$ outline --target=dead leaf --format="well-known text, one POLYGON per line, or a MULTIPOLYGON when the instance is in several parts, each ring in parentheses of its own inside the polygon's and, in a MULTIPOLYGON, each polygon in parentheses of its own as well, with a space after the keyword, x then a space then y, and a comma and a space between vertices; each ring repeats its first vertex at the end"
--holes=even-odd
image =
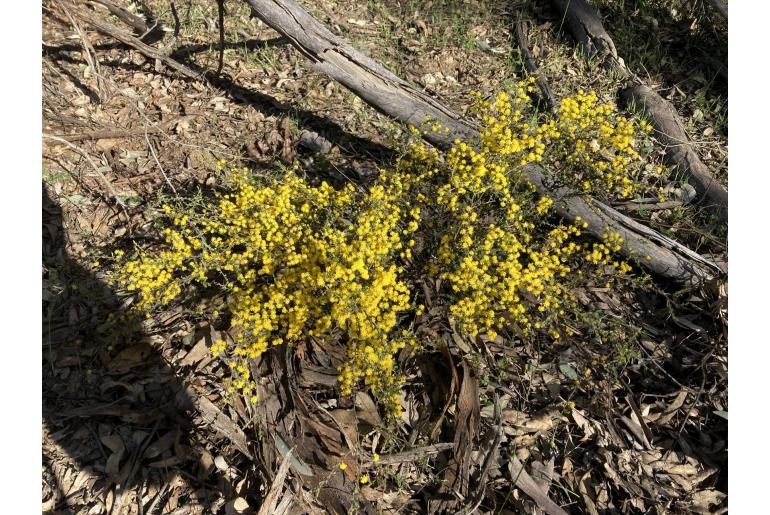
POLYGON ((712 489, 698 491, 692 494, 692 503, 691 508, 697 510, 701 513, 711 513, 710 507, 713 505, 719 505, 726 497, 725 493, 712 489))
MULTIPOLYGON (((471 453, 474 440, 478 432, 478 426, 480 418, 479 391, 479 385, 475 370, 464 361, 462 363, 463 377, 457 399, 455 416, 454 441, 455 446, 453 456, 449 463, 446 476, 447 482, 453 490, 462 496, 467 496, 469 492, 470 467, 472 463, 471 453)), ((452 507, 455 503, 449 503, 448 507, 452 507)))
MULTIPOLYGON (((353 442, 358 441, 358 427, 357 429, 358 422, 355 411, 351 409, 337 409, 329 411, 329 413, 334 419, 338 426, 345 434, 348 441, 353 442)), ((342 454, 342 449, 340 449, 340 454, 342 454)))
POLYGON ((554 473, 555 457, 551 457, 548 463, 544 464, 539 461, 534 461, 531 466, 532 474, 533 479, 540 485, 543 491, 547 496, 553 479, 554 473))
POLYGON ((243 515, 248 514, 253 512, 245 498, 238 497, 225 504, 225 515, 243 515))
POLYGON ((360 391, 356 393, 355 400, 355 409, 357 418, 372 427, 378 427, 383 423, 377 409, 376 405, 372 399, 367 393, 360 391))
POLYGON ((171 456, 171 457, 164 459, 152 462, 148 464, 148 467, 155 468, 168 468, 173 467, 182 463, 182 460, 177 456, 171 456))
POLYGON ((100 139, 96 141, 96 147, 101 151, 106 152, 110 150, 118 144, 119 140, 115 139, 106 138, 104 139, 100 139))
POLYGON ((521 463, 516 457, 512 456, 509 465, 509 471, 511 479, 524 493, 534 500, 538 507, 540 507, 543 511, 549 515, 568 515, 567 512, 550 499, 538 483, 536 483, 530 475, 526 471, 521 463))
POLYGON ((295 471, 305 476, 312 477, 313 473, 311 469, 297 456, 293 454, 288 446, 281 436, 274 432, 276 447, 279 452, 284 458, 288 457, 290 464, 295 471))
POLYGON ((672 402, 660 416, 656 419, 654 421, 656 424, 661 426, 666 424, 675 416, 678 411, 684 404, 689 392, 683 389, 672 402))
POLYGON ((203 360, 207 357, 211 356, 211 352, 210 352, 206 337, 200 339, 186 355, 179 362, 180 366, 192 366, 203 360))
POLYGON ((172 447, 176 438, 177 430, 173 430, 169 431, 163 435, 155 442, 147 447, 144 454, 144 459, 152 459, 160 455, 172 447))
POLYGON ((113 452, 108 458, 105 467, 105 471, 110 478, 117 482, 120 475, 120 462, 125 452, 125 446, 123 441, 119 434, 115 433, 107 435, 100 436, 100 441, 113 452))
POLYGON ((152 347, 147 342, 143 342, 129 347, 125 349, 112 358, 107 366, 109 371, 115 373, 123 373, 142 364, 147 362, 153 351, 152 347))
POLYGON ((208 477, 214 468, 215 464, 213 456, 207 450, 203 449, 201 452, 200 457, 198 461, 198 470, 197 477, 200 482, 204 482, 208 477))
POLYGON ((218 470, 225 472, 229 469, 229 466, 226 460, 222 455, 218 455, 214 460, 214 464, 218 470))
POLYGON ((189 388, 186 390, 188 396, 192 399, 196 407, 201 414, 202 418, 218 432, 230 440, 236 447, 240 451, 248 457, 253 458, 248 446, 246 437, 242 430, 226 415, 210 401, 206 398, 198 395, 193 389, 189 388))

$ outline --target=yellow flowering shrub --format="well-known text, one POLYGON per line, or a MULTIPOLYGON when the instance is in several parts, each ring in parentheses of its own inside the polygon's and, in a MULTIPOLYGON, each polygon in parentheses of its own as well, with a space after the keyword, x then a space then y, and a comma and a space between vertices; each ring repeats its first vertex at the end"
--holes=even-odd
POLYGON ((448 312, 460 328, 473 335, 483 332, 491 337, 512 325, 527 333, 545 332, 559 339, 559 318, 572 301, 568 288, 588 270, 610 267, 624 274, 630 267, 610 257, 620 242, 617 235, 607 234, 604 242, 587 244, 580 241, 582 224, 562 225, 549 223, 552 198, 536 198, 522 171, 528 163, 547 161, 564 164, 561 179, 626 196, 636 184, 628 175, 641 156, 634 148, 635 126, 588 93, 565 99, 556 118, 539 123, 531 111, 528 93, 532 83, 521 83, 511 96, 501 92, 492 102, 479 98, 474 108, 482 123, 481 140, 473 144, 459 141, 450 150, 442 152, 415 139, 393 169, 382 171, 378 181, 364 190, 349 184, 338 190, 324 182, 318 187, 309 186, 296 169, 280 177, 257 176, 245 169, 232 171, 227 191, 208 204, 163 206, 168 222, 162 248, 141 249, 132 259, 121 259, 114 275, 118 285, 138 295, 138 308, 148 310, 175 300, 193 288, 214 288, 225 294, 233 340, 215 342, 210 351, 227 360, 233 374, 229 388, 254 400, 249 362, 273 346, 294 343, 308 336, 333 339, 346 347, 346 358, 338 373, 342 395, 350 394, 361 383, 367 385, 391 413, 399 413, 397 353, 406 346, 418 344, 407 323, 418 305, 414 281, 425 274, 442 279, 448 312))

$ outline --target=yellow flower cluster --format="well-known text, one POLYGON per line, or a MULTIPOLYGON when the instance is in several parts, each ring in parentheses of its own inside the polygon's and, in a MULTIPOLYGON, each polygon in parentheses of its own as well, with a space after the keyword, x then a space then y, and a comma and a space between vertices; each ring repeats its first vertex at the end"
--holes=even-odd
MULTIPOLYGON (((578 239, 585 224, 579 220, 573 225, 546 226, 544 217, 555 202, 545 195, 535 202, 524 180, 523 166, 546 159, 563 162, 578 161, 602 168, 602 160, 582 154, 580 149, 588 148, 598 156, 624 154, 610 167, 612 175, 599 175, 603 191, 621 183, 626 195, 634 182, 629 176, 629 159, 640 158, 632 148, 633 124, 615 114, 613 106, 599 103, 595 94, 580 93, 565 99, 557 117, 539 124, 533 122, 528 93, 532 87, 532 80, 518 85, 513 95, 501 92, 490 101, 477 96, 474 110, 482 122, 478 147, 459 141, 440 159, 422 144, 413 143, 400 165, 400 171, 418 177, 417 200, 433 221, 432 231, 441 233, 436 252, 427 269, 429 273, 439 275, 452 290, 450 312, 460 327, 471 334, 486 332, 492 339, 500 328, 515 325, 525 331, 547 330, 553 338, 560 338, 557 320, 571 300, 567 286, 571 277, 582 277, 582 267, 606 265, 613 251, 619 250, 619 235, 605 235, 605 241, 587 249, 578 239), (585 144, 585 138, 595 138, 592 145, 585 144)), ((577 179, 592 184, 596 176, 578 174, 577 179)), ((628 271, 628 264, 616 262, 618 271, 628 271)), ((573 166, 569 172, 582 171, 573 166)))
MULTIPOLYGON (((559 143, 567 161, 575 172, 574 180, 580 182, 584 191, 599 190, 619 193, 622 197, 629 197, 635 190, 636 182, 628 175, 634 164, 639 165, 644 161, 635 148, 636 144, 635 138, 636 130, 632 122, 617 114, 613 105, 600 103, 595 92, 586 93, 581 90, 577 95, 564 99, 559 107, 556 127, 561 136, 559 143)), ((642 121, 640 126, 645 132, 649 132, 650 125, 642 121)))
MULTIPOLYGON (((621 248, 620 244, 624 241, 618 232, 607 232, 606 229, 602 236, 602 242, 593 243, 591 250, 585 254, 586 261, 598 265, 605 265, 609 263, 613 252, 618 252, 621 248)), ((631 269, 626 263, 620 264, 616 262, 614 266, 624 273, 631 269)))
POLYGON ((169 206, 164 207, 175 228, 165 231, 169 250, 142 253, 119 271, 117 279, 127 290, 139 292, 142 309, 174 299, 190 281, 206 286, 216 283, 229 294, 228 305, 234 329, 234 343, 214 342, 212 354, 229 356, 233 380, 228 390, 252 394, 248 361, 263 354, 270 346, 296 342, 306 334, 323 337, 341 329, 344 333, 349 357, 340 370, 341 392, 348 395, 361 379, 394 409, 399 409, 391 387, 397 383, 394 354, 415 341, 406 333, 394 335, 399 313, 409 309, 412 300, 396 260, 398 256, 410 257, 420 214, 419 208, 404 208, 401 202, 411 184, 394 175, 373 186, 366 194, 357 193, 352 184, 338 191, 325 183, 316 189, 292 172, 281 179, 256 180, 243 171, 234 171, 231 191, 197 212, 179 213, 169 206))
MULTIPOLYGON (((588 267, 607 265, 621 240, 613 233, 591 247, 579 241, 584 224, 552 225, 547 216, 555 201, 545 196, 537 200, 523 173, 525 165, 547 159, 574 164, 566 178, 626 194, 633 187, 628 164, 639 157, 633 147, 633 126, 590 93, 565 99, 556 118, 538 123, 532 112, 528 93, 532 88, 531 80, 518 85, 511 96, 502 92, 489 102, 478 97, 474 109, 483 123, 478 144, 458 141, 445 153, 415 140, 392 170, 382 171, 379 180, 364 192, 349 184, 338 190, 325 183, 313 188, 295 171, 279 178, 254 176, 246 170, 231 170, 230 187, 213 202, 163 207, 170 224, 162 250, 141 250, 134 259, 122 260, 115 279, 122 287, 139 295, 138 307, 146 310, 178 298, 183 291, 215 287, 226 295, 232 339, 216 341, 210 351, 228 361, 232 377, 227 390, 255 399, 249 363, 273 346, 295 343, 309 336, 340 342, 346 349, 346 358, 339 368, 340 391, 346 395, 363 382, 395 414, 399 413, 397 355, 404 347, 418 345, 404 322, 415 304, 410 281, 428 273, 443 280, 449 311, 459 326, 473 335, 483 331, 493 338, 500 329, 514 325, 524 332, 543 332, 559 339, 559 318, 572 301, 568 285, 588 267)), ((629 265, 615 261, 612 266, 624 273, 629 265)), ((428 130, 444 130, 434 123, 428 130)))

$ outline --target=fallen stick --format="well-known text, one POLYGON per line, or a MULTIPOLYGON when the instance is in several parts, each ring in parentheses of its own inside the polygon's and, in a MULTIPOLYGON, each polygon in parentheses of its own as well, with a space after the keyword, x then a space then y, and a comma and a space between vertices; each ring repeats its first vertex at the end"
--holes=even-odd
POLYGON ((430 456, 437 454, 446 450, 454 449, 455 444, 452 442, 438 443, 431 445, 417 448, 391 455, 386 455, 380 456, 379 462, 372 462, 364 464, 365 468, 375 465, 390 465, 411 462, 430 456))
POLYGON ((618 55, 613 40, 604 28, 598 12, 584 0, 552 0, 552 3, 563 16, 564 22, 575 40, 589 59, 600 58, 605 67, 617 73, 630 82, 630 86, 623 90, 620 95, 628 110, 639 106, 652 123, 657 139, 664 145, 665 155, 668 164, 680 170, 702 199, 708 198, 717 214, 726 222, 728 210, 728 192, 714 176, 700 158, 686 133, 681 119, 672 105, 651 89, 642 84, 641 80, 628 69, 623 61, 618 55))
POLYGON ((90 0, 88 3, 100 5, 106 8, 110 13, 118 18, 125 23, 129 25, 139 34, 144 34, 151 30, 147 25, 145 20, 141 17, 107 0, 90 0))
POLYGON ((531 76, 535 77, 536 83, 541 92, 541 96, 549 111, 556 111, 556 102, 552 91, 549 85, 540 74, 534 58, 529 48, 528 37, 528 28, 526 20, 518 19, 515 24, 515 31, 518 45, 522 53, 524 65, 527 71, 531 76))
POLYGON ((671 209, 683 206, 685 204, 681 201, 673 200, 672 201, 654 202, 650 203, 636 202, 628 202, 615 206, 616 209, 625 212, 633 212, 656 211, 671 209))
POLYGON ((87 38, 74 16, 69 11, 63 3, 57 2, 66 15, 69 19, 74 29, 80 40, 83 49, 83 53, 91 72, 96 76, 99 103, 106 102, 107 89, 101 74, 99 62, 94 49, 88 38, 87 38))
MULTIPOLYGON (((313 67, 339 82, 380 112, 399 121, 419 127, 429 119, 448 129, 448 133, 427 131, 423 138, 433 144, 446 149, 457 139, 473 142, 478 139, 477 127, 446 107, 349 45, 308 14, 302 7, 292 0, 245 0, 251 7, 254 14, 278 32, 310 60, 313 67)), ((637 258, 640 264, 662 277, 683 283, 696 284, 713 277, 719 268, 704 258, 694 260, 687 256, 692 252, 680 245, 662 246, 649 239, 650 233, 659 237, 658 242, 666 238, 645 227, 644 235, 627 223, 627 217, 598 201, 586 201, 567 190, 560 190, 558 195, 542 180, 548 175, 541 166, 527 166, 528 177, 538 186, 539 192, 557 198, 556 208, 560 215, 572 221, 579 217, 588 223, 588 231, 598 237, 610 230, 620 232, 625 239, 621 246, 623 255, 637 258)), ((602 43, 614 51, 614 46, 609 38, 602 43)))
POLYGON ((116 139, 127 138, 144 135, 146 133, 153 133, 163 131, 165 123, 158 126, 150 126, 145 129, 144 127, 128 129, 105 129, 79 133, 71 134, 63 134, 55 135, 65 141, 73 142, 87 140, 112 139, 116 139))
POLYGON ((147 57, 149 57, 160 61, 184 76, 193 80, 201 80, 205 79, 204 75, 180 63, 166 54, 162 51, 143 42, 138 38, 126 32, 103 20, 84 9, 77 9, 75 12, 77 16, 86 22, 99 32, 115 39, 126 45, 134 48, 147 57))

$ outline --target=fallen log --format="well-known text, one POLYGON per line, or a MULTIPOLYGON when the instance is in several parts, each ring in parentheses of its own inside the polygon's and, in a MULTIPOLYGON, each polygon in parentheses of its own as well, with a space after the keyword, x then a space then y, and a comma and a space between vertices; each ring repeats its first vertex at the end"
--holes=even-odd
MULTIPOLYGON (((608 221, 602 214, 606 215, 622 226, 632 230, 620 231, 622 238, 632 240, 632 245, 636 250, 645 250, 644 256, 626 254, 626 257, 641 259, 651 262, 651 267, 655 268, 657 274, 662 275, 681 266, 687 266, 687 259, 683 262, 673 262, 671 258, 677 255, 684 256, 702 264, 707 270, 711 264, 707 261, 701 261, 701 257, 673 240, 667 238, 663 239, 655 232, 627 217, 618 216, 616 211, 602 209, 608 207, 603 205, 593 210, 595 216, 590 216, 584 220, 591 232, 608 226, 608 221), (658 252, 661 246, 673 252, 674 254, 658 252), (640 238, 640 234, 646 234, 649 238, 640 238), (656 242, 658 245, 649 245, 650 241, 656 242)), ((516 26, 518 43, 526 57, 529 53, 527 47, 526 21, 518 20, 516 26)), ((542 83, 541 90, 550 92, 550 88, 544 78, 538 72, 536 62, 530 57, 524 61, 526 69, 532 75, 538 75, 538 81, 542 83)), ((530 175, 537 189, 544 194, 548 190, 542 182, 546 171, 540 167, 530 171, 530 175)), ((609 46, 604 47, 604 52, 614 52, 614 46, 609 46)), ((698 275, 701 271, 695 267, 691 273, 698 275)), ((549 105, 554 106, 553 96, 550 96, 549 105)), ((569 191, 562 191, 561 196, 569 195, 569 191)), ((565 210, 570 211, 570 206, 564 206, 565 210)), ((593 201, 589 200, 584 201, 588 204, 593 201)), ((580 206, 584 212, 585 206, 580 206)), ((576 220, 579 215, 573 215, 576 220)), ((533 168, 537 165, 529 165, 533 168)))
MULTIPOLYGON (((445 149, 456 139, 471 141, 479 139, 476 126, 460 117, 449 109, 349 45, 308 14, 302 7, 292 0, 246 0, 255 15, 278 32, 310 60, 313 67, 339 82, 380 112, 399 121, 419 127, 428 119, 435 120, 448 129, 448 133, 427 131, 424 139, 445 149)), ((588 231, 598 237, 608 231, 618 231, 623 238, 622 251, 624 256, 635 259, 644 267, 661 277, 685 284, 696 284, 709 279, 720 273, 719 267, 691 251, 650 229, 640 225, 628 223, 630 219, 608 206, 594 200, 587 201, 565 189, 555 191, 543 180, 549 175, 541 166, 531 165, 525 168, 528 175, 542 193, 554 197, 558 213, 569 220, 580 218, 588 224, 588 231)))
POLYGON ((386 115, 419 128, 429 119, 449 129, 449 133, 437 132, 425 135, 431 143, 444 148, 450 147, 455 139, 470 140, 477 136, 476 127, 433 98, 397 76, 378 63, 349 45, 316 20, 300 6, 291 0, 246 0, 255 15, 282 35, 310 61, 315 69, 326 74, 350 90, 374 108, 386 115))
POLYGON ((584 0, 552 0, 552 3, 563 17, 568 30, 589 59, 600 58, 604 66, 627 80, 631 84, 620 93, 621 100, 625 102, 628 110, 640 105, 644 113, 652 123, 657 138, 663 144, 667 163, 682 172, 687 180, 695 189, 702 199, 707 198, 715 211, 726 223, 728 210, 728 194, 726 189, 714 176, 700 158, 685 131, 681 119, 672 105, 651 89, 645 86, 639 78, 628 69, 623 61, 618 55, 614 42, 603 26, 599 13, 584 0))
POLYGON ((684 128, 683 122, 670 103, 665 101, 655 92, 643 84, 636 84, 626 89, 621 92, 621 100, 630 107, 641 109, 645 115, 652 123, 657 140, 664 145, 666 154, 672 162, 676 163, 688 177, 688 181, 695 189, 698 194, 715 202, 714 208, 720 210, 725 209, 723 215, 726 219, 728 200, 728 192, 716 179, 705 164, 701 161, 689 140, 684 128))
POLYGON ((618 55, 614 42, 604 28, 598 13, 593 7, 583 0, 551 0, 554 6, 563 18, 563 22, 566 26, 587 58, 602 57, 608 55, 617 59, 618 55))
POLYGON ((618 232, 623 239, 621 246, 621 254, 626 258, 634 260, 657 276, 667 278, 683 284, 697 284, 707 281, 725 272, 716 264, 677 242, 639 223, 609 206, 590 198, 575 197, 574 193, 565 188, 548 188, 544 182, 548 172, 538 165, 530 164, 527 167, 529 176, 540 194, 547 195, 555 200, 555 206, 565 218, 572 221, 581 220, 587 224, 587 231, 595 235, 600 235, 609 231, 618 232))
MULTIPOLYGON (((420 126, 428 117, 448 129, 448 133, 427 131, 424 136, 427 141, 441 148, 449 148, 455 139, 473 141, 478 139, 477 127, 473 124, 350 46, 329 31, 291 0, 246 0, 261 19, 282 34, 309 59, 314 67, 338 81, 382 113, 405 123, 420 126)), ((528 177, 538 187, 540 192, 554 198, 557 212, 567 220, 583 219, 588 225, 588 231, 598 238, 607 231, 617 231, 625 238, 620 250, 624 256, 635 259, 645 268, 662 278, 688 285, 699 284, 723 273, 719 267, 702 257, 693 258, 690 250, 677 243, 662 245, 665 237, 644 226, 632 227, 625 223, 627 217, 608 206, 594 200, 587 201, 571 192, 563 189, 556 191, 542 180, 549 175, 541 166, 531 165, 526 167, 528 177)), ((82 9, 78 9, 76 14, 99 32, 115 38, 149 57, 159 60, 189 79, 205 80, 205 75, 182 64, 167 55, 82 9)))

